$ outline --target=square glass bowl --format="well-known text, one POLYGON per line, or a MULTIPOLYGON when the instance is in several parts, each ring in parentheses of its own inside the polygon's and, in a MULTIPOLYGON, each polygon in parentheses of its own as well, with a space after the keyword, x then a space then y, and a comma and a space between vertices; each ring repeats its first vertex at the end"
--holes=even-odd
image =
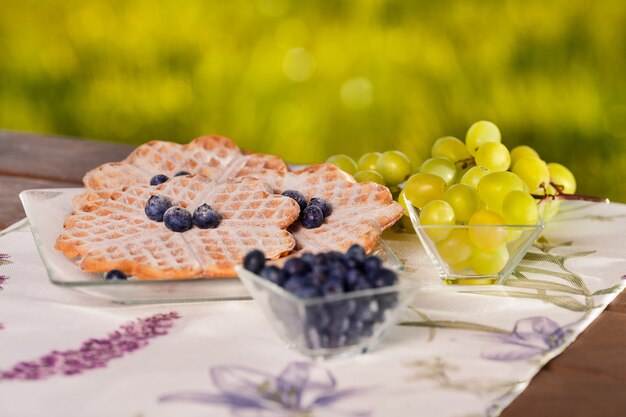
POLYGON ((364 290, 330 296, 307 299, 299 298, 271 282, 241 267, 237 267, 237 273, 251 295, 260 305, 265 315, 280 338, 287 346, 315 359, 329 359, 352 356, 369 350, 382 340, 386 332, 396 321, 399 315, 413 299, 418 288, 417 282, 398 271, 398 284, 384 288, 364 290))
POLYGON ((501 284, 514 270, 543 230, 544 224, 541 218, 537 224, 529 225, 514 225, 510 224, 494 225, 445 225, 424 225, 420 223, 419 211, 405 197, 405 202, 412 225, 436 271, 445 284, 460 285, 482 285, 501 284), (487 247, 482 249, 478 249, 471 245, 470 234, 478 237, 491 235, 506 236, 506 243, 494 248, 487 247))

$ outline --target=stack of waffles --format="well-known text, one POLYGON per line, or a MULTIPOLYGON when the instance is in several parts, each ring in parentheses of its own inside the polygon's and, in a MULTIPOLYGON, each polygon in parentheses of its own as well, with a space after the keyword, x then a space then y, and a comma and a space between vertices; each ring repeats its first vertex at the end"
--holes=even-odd
POLYGON ((375 246, 383 230, 395 223, 403 214, 403 209, 395 202, 386 187, 373 183, 358 183, 349 175, 330 164, 320 164, 293 171, 277 156, 244 152, 230 139, 217 136, 203 136, 183 145, 169 142, 153 141, 140 146, 123 161, 105 164, 87 173, 83 179, 87 191, 73 200, 73 212, 66 221, 55 246, 87 272, 105 272, 112 269, 119 269, 139 279, 205 278, 235 276, 234 268, 250 250, 261 249, 269 259, 296 256, 302 252, 343 251, 356 243, 370 250, 375 246), (172 232, 161 222, 149 221, 144 212, 146 201, 153 195, 161 195, 191 212, 204 203, 218 210, 222 219, 216 229, 193 228, 183 233, 172 232), (294 200, 280 194, 287 190, 298 190, 308 200, 316 196, 329 202, 333 211, 319 228, 305 229, 299 220, 300 208, 294 200), (157 186, 149 186, 150 179, 157 174, 167 175, 171 179, 157 186), (179 171, 186 171, 189 175, 175 176, 179 171))

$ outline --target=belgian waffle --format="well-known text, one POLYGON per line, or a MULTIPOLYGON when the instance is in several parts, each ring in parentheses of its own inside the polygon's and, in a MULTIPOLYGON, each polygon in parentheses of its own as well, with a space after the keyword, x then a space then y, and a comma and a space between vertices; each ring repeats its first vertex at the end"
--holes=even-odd
POLYGON ((175 177, 158 186, 132 185, 91 202, 86 202, 66 220, 63 231, 56 241, 56 247, 70 258, 77 258, 81 268, 88 272, 102 272, 114 269, 119 269, 140 279, 210 277, 235 276, 234 266, 241 263, 245 254, 254 249, 262 249, 268 258, 276 259, 291 251, 296 244, 292 235, 285 229, 295 221, 299 214, 299 207, 294 200, 273 193, 270 185, 253 178, 241 178, 221 181, 201 176, 191 175, 175 177), (186 208, 191 212, 204 203, 211 205, 223 218, 216 229, 200 229, 195 227, 183 233, 178 233, 168 230, 163 223, 149 220, 144 212, 145 203, 151 196, 156 194, 168 197, 173 204, 186 208))
POLYGON ((287 166, 279 157, 271 155, 243 152, 231 139, 214 135, 198 137, 185 145, 162 141, 151 141, 138 147, 123 161, 104 164, 88 172, 82 180, 87 189, 102 192, 117 190, 125 186, 137 184, 148 184, 151 178, 157 174, 162 174, 172 177, 177 173, 181 171, 202 175, 221 183, 229 178, 246 176, 257 173, 264 174, 268 172, 287 172, 287 166))

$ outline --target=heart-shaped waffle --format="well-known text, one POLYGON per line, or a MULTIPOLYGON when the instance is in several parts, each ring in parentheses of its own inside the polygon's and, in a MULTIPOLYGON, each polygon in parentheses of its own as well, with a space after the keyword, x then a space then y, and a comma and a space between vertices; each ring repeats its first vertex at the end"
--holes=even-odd
POLYGON ((307 229, 298 221, 289 228, 296 240, 296 249, 308 252, 320 252, 334 250, 344 251, 354 244, 360 244, 368 251, 374 247, 382 231, 397 221, 403 214, 403 209, 393 198, 388 188, 375 183, 359 183, 351 176, 331 164, 325 163, 306 167, 300 170, 289 172, 253 174, 258 178, 270 184, 275 193, 280 193, 287 190, 295 190, 301 192, 307 200, 316 197, 326 200, 332 206, 332 213, 319 228, 307 229))
POLYGON ((148 184, 153 175, 162 174, 172 177, 181 170, 194 174, 199 174, 219 182, 223 182, 230 178, 247 176, 254 173, 279 172, 287 171, 287 165, 277 156, 244 152, 231 140, 227 138, 213 135, 199 137, 184 145, 171 142, 159 141, 152 141, 139 146, 123 161, 104 164, 88 172, 83 179, 86 188, 103 192, 118 190, 125 186, 140 184, 148 184))
POLYGON ((245 254, 254 249, 262 249, 269 259, 275 259, 291 251, 295 245, 294 238, 285 229, 295 221, 299 214, 299 207, 294 200, 273 193, 270 185, 253 178, 240 178, 219 183, 203 176, 190 175, 175 177, 158 186, 134 185, 113 193, 109 197, 85 204, 66 219, 63 231, 56 241, 56 247, 71 259, 79 257, 79 267, 88 272, 102 272, 117 268, 139 279, 215 277, 235 276, 234 266, 241 263, 245 254), (183 233, 172 232, 163 223, 149 220, 144 211, 145 203, 153 194, 167 197, 173 204, 186 208, 192 213, 199 206, 206 203, 213 207, 221 216, 221 222, 216 229, 202 229, 195 227, 183 233))

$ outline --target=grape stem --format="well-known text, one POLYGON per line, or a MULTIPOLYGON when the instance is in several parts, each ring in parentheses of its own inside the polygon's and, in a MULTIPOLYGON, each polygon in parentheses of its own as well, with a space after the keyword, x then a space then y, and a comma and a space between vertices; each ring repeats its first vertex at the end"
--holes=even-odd
POLYGON ((456 161, 455 164, 460 166, 460 169, 465 169, 471 167, 476 166, 475 160, 473 157, 469 157, 471 158, 468 158, 456 161))
POLYGON ((563 186, 558 184, 551 183, 549 184, 553 186, 557 193, 555 194, 548 194, 546 187, 542 185, 541 187, 544 191, 544 195, 536 194, 531 194, 534 198, 542 201, 549 200, 573 200, 605 203, 609 203, 611 201, 607 198, 577 194, 568 194, 563 192, 563 186))

